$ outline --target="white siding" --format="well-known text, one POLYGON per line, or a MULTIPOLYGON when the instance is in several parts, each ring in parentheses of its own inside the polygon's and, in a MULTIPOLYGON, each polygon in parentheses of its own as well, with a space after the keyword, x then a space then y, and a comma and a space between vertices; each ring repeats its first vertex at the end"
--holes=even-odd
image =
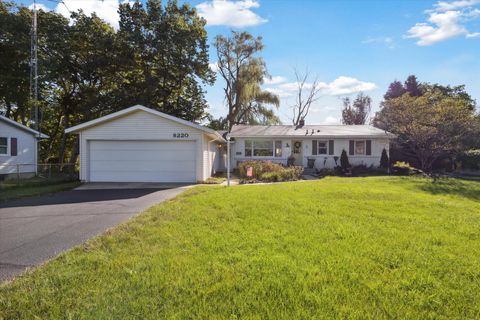
POLYGON ((87 167, 89 162, 88 145, 88 141, 93 140, 153 140, 158 141, 162 140, 169 141, 178 141, 182 140, 195 142, 196 166, 196 177, 197 181, 202 181, 209 177, 207 167, 209 163, 204 161, 208 156, 208 150, 205 141, 208 137, 201 131, 191 127, 139 110, 119 118, 108 121, 86 129, 80 132, 80 179, 85 181, 89 180, 87 167), (188 137, 182 138, 174 138, 173 133, 188 133, 188 137))
MULTIPOLYGON (((320 155, 312 156, 312 139, 302 139, 298 138, 292 139, 282 139, 282 157, 278 158, 274 157, 245 157, 244 152, 245 140, 251 140, 253 139, 236 138, 234 143, 232 145, 232 168, 236 168, 239 162, 252 159, 259 160, 266 160, 284 164, 286 166, 288 157, 291 153, 292 141, 302 141, 303 155, 303 166, 306 167, 307 165, 308 158, 316 158, 315 167, 319 169, 324 168, 334 168, 335 166, 334 156, 340 156, 344 148, 347 153, 350 164, 355 165, 363 164, 369 166, 379 166, 382 151, 384 147, 389 153, 389 139, 368 138, 372 143, 371 155, 348 155, 349 149, 349 139, 343 138, 326 138, 316 137, 315 140, 326 140, 324 141, 334 140, 334 155, 320 155)), ((355 139, 358 140, 368 140, 366 139, 355 139)), ((269 139, 272 140, 280 140, 278 139, 269 139)))
POLYGON ((17 172, 17 164, 20 173, 34 173, 36 164, 36 150, 37 144, 36 137, 32 134, 0 120, 0 137, 8 137, 8 155, 0 155, 0 174, 11 174, 17 172), (10 156, 11 151, 10 148, 10 138, 17 138, 17 156, 10 156))

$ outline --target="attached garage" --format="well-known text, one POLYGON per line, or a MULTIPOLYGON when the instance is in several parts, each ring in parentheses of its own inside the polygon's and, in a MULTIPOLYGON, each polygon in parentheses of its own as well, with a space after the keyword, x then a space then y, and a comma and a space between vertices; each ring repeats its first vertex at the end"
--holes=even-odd
POLYGON ((195 157, 195 142, 191 141, 150 141, 140 140, 136 141, 120 140, 93 140, 89 142, 90 166, 90 182, 182 182, 189 183, 196 182, 195 157))
POLYGON ((141 106, 135 106, 118 112, 68 129, 67 132, 79 134, 80 144, 80 179, 89 182, 144 182, 177 183, 193 183, 207 179, 216 171, 219 161, 214 161, 219 157, 217 146, 225 141, 217 132, 199 125, 141 106))

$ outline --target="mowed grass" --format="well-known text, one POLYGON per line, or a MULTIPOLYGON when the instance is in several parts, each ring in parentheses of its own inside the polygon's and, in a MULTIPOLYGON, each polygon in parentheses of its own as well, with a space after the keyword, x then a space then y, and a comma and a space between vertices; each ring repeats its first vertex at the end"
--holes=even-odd
POLYGON ((480 182, 449 179, 434 183, 429 179, 401 177, 331 178, 316 181, 228 187, 197 187, 171 201, 150 209, 138 217, 98 238, 59 257, 33 272, 0 287, 0 318, 11 319, 54 318, 77 319, 322 319, 343 318, 480 319, 480 182))
POLYGON ((46 181, 31 179, 33 180, 27 180, 17 183, 15 180, 3 182, 0 183, 0 203, 10 200, 27 197, 34 196, 49 194, 54 193, 61 191, 72 189, 80 185, 80 181, 46 181))

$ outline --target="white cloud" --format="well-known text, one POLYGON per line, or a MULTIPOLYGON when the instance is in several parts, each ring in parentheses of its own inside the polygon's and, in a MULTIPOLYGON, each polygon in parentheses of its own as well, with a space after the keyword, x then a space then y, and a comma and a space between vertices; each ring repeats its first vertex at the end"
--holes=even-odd
POLYGON ((282 76, 273 76, 269 78, 264 78, 264 84, 269 85, 274 85, 282 83, 287 81, 287 78, 282 76))
POLYGON ((355 78, 345 76, 341 76, 329 83, 320 83, 321 93, 325 95, 335 96, 340 95, 346 95, 361 92, 373 90, 378 87, 374 84, 375 83, 362 81, 355 78))
POLYGON ((395 41, 390 37, 380 37, 376 38, 369 38, 365 40, 362 41, 362 44, 373 44, 377 43, 378 44, 382 44, 386 46, 386 47, 390 49, 394 49, 396 46, 395 41))
POLYGON ((119 0, 105 0, 101 1, 95 0, 64 0, 65 6, 62 2, 58 4, 55 10, 59 13, 68 18, 70 17, 70 11, 75 12, 81 9, 85 14, 90 15, 95 12, 97 16, 104 20, 111 25, 117 30, 119 26, 119 15, 117 11, 119 6, 119 0))
POLYGON ((216 73, 217 71, 218 73, 219 68, 217 62, 213 62, 215 63, 209 63, 209 66, 210 70, 211 70, 216 73))
MULTIPOLYGON (((46 12, 51 11, 51 9, 47 7, 43 4, 39 3, 36 3, 36 6, 37 10, 42 10, 46 12)), ((31 11, 33 8, 33 3, 27 7, 30 9, 31 11)))
MULTIPOLYGON (((321 82, 317 84, 320 91, 320 95, 325 96, 331 96, 346 95, 373 90, 378 87, 374 84, 375 83, 362 81, 355 78, 344 76, 339 76, 338 78, 329 83, 321 82)), ((273 88, 266 88, 265 90, 276 94, 282 97, 286 97, 293 96, 298 89, 298 82, 288 82, 286 83, 280 83, 277 87, 273 88)), ((313 84, 311 83, 305 83, 303 88, 308 89, 312 88, 313 84)))
POLYGON ((480 0, 459 0, 457 1, 447 2, 443 1, 437 2, 432 10, 427 10, 428 17, 427 22, 417 23, 407 31, 405 38, 417 39, 416 44, 420 46, 428 46, 445 40, 463 35, 467 38, 471 38, 476 37, 476 32, 469 32, 464 24, 468 21, 480 17, 480 10, 472 6, 480 4, 480 0))
POLYGON ((283 89, 279 88, 265 88, 265 91, 267 91, 274 94, 278 95, 281 98, 285 98, 290 97, 294 94, 293 93, 283 89))
POLYGON ((260 7, 259 1, 251 0, 236 1, 226 0, 213 0, 200 3, 196 6, 199 15, 206 19, 208 25, 221 25, 233 27, 244 27, 255 26, 267 22, 268 20, 261 17, 252 11, 251 9, 260 7))
MULTIPOLYGON (((459 0, 457 1, 448 2, 444 1, 440 1, 434 5, 436 11, 446 11, 455 10, 463 8, 470 7, 476 4, 480 3, 480 0, 459 0)), ((426 12, 429 12, 433 10, 430 10, 426 12)))
POLYGON ((480 32, 476 32, 474 33, 470 33, 465 36, 468 38, 476 38, 480 37, 480 32))
POLYGON ((328 125, 330 125, 341 124, 340 120, 332 116, 328 116, 324 119, 326 120, 323 120, 321 124, 328 125))

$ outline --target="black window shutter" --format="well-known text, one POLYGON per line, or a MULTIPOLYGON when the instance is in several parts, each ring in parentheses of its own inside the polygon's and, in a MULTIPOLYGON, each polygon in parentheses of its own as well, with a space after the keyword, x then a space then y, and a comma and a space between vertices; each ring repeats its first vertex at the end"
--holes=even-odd
POLYGON ((317 140, 312 140, 312 155, 317 155, 317 140))
POLYGON ((371 140, 366 140, 366 155, 371 155, 371 140))
POLYGON ((334 140, 329 140, 329 155, 333 155, 334 153, 334 140))
POLYGON ((349 155, 354 155, 354 140, 350 140, 349 143, 349 155))
POLYGON ((18 151, 16 150, 18 150, 17 145, 17 138, 11 138, 10 140, 10 144, 11 156, 17 156, 18 151))

